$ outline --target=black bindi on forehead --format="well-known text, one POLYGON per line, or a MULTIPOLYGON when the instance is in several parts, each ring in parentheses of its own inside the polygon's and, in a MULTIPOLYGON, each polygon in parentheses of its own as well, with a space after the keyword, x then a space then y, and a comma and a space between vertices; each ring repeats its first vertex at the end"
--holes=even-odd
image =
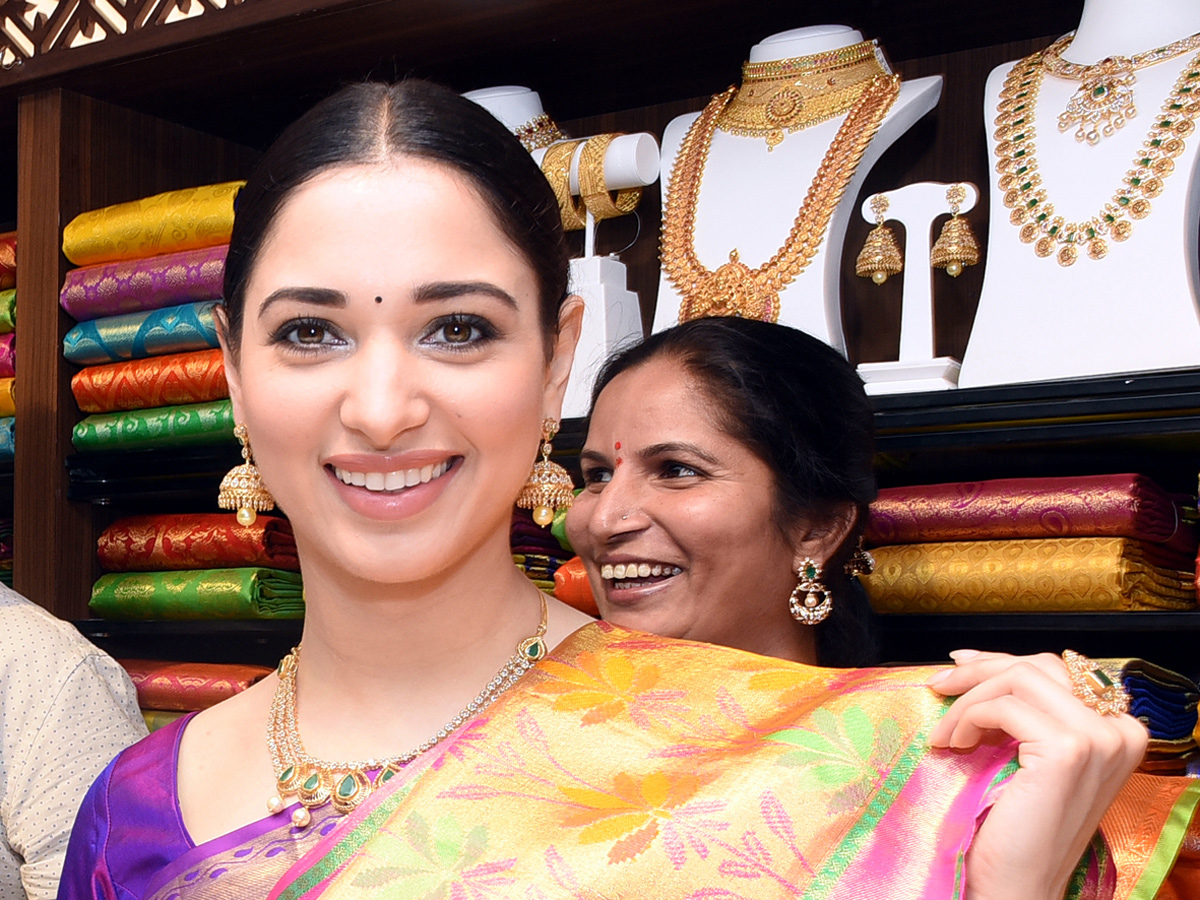
POLYGON ((383 302, 383 298, 380 296, 375 296, 374 300, 376 304, 380 304, 383 302))

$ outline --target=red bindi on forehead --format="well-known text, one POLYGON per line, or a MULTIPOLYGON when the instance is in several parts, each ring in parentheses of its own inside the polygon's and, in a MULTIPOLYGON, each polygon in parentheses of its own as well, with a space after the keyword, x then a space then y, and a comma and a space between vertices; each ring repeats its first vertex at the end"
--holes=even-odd
POLYGON ((621 447, 621 441, 616 441, 613 449, 617 452, 616 461, 616 465, 619 466, 621 465, 623 461, 619 454, 621 447))

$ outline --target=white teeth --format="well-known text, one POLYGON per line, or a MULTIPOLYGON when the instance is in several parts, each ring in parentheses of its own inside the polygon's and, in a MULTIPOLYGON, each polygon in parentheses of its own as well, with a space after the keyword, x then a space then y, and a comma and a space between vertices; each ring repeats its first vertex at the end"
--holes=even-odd
MULTIPOLYGON (((637 578, 642 579, 661 576, 669 577, 683 573, 681 568, 667 565, 644 563, 612 564, 601 565, 600 574, 603 579, 630 579, 637 578)), ((623 586, 631 586, 633 582, 620 581, 616 586, 619 588, 623 586)))
POLYGON ((334 467, 335 476, 345 484, 363 487, 371 491, 397 491, 433 480, 444 474, 449 467, 449 463, 444 462, 439 464, 384 473, 378 472, 355 472, 334 467))

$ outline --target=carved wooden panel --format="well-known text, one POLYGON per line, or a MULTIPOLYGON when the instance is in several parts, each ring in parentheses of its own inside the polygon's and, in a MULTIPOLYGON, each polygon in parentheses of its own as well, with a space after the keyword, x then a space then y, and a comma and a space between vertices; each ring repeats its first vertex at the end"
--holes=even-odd
POLYGON ((257 0, 8 0, 0 6, 0 68, 11 69, 36 58, 65 52, 106 41, 118 41, 139 31, 166 26, 204 16, 218 15, 231 9, 257 0))

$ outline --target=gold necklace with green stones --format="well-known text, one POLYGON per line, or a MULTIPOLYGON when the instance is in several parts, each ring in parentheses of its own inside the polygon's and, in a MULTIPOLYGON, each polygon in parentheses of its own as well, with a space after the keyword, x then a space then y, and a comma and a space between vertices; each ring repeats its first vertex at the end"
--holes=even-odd
POLYGON ((548 620, 546 595, 538 589, 541 608, 540 623, 535 634, 519 643, 516 651, 477 696, 433 736, 417 747, 397 756, 348 763, 328 761, 312 757, 304 749, 297 723, 296 680, 300 651, 299 645, 280 662, 277 673, 278 681, 268 718, 267 743, 277 781, 277 793, 268 800, 268 811, 273 815, 285 808, 285 797, 294 795, 301 805, 292 815, 293 825, 303 828, 311 822, 311 811, 331 802, 335 813, 347 815, 416 758, 436 745, 468 721, 484 711, 546 654, 545 634, 548 620))
POLYGON ((999 188, 1004 191, 1004 205, 1011 210, 1010 221, 1019 228, 1020 241, 1034 244, 1034 252, 1041 258, 1056 253, 1059 265, 1070 266, 1078 259, 1081 245, 1091 259, 1101 260, 1108 254, 1107 238, 1120 243, 1130 238, 1133 220, 1141 220, 1151 213, 1151 200, 1162 194, 1165 179, 1175 170, 1174 158, 1185 152, 1185 139, 1194 132, 1194 120, 1200 113, 1200 53, 1191 59, 1180 75, 1120 187, 1099 213, 1084 221, 1069 222, 1057 214, 1042 185, 1036 155, 1033 115, 1044 74, 1043 54, 1042 50, 1017 62, 1007 75, 1000 96, 995 133, 999 188))

